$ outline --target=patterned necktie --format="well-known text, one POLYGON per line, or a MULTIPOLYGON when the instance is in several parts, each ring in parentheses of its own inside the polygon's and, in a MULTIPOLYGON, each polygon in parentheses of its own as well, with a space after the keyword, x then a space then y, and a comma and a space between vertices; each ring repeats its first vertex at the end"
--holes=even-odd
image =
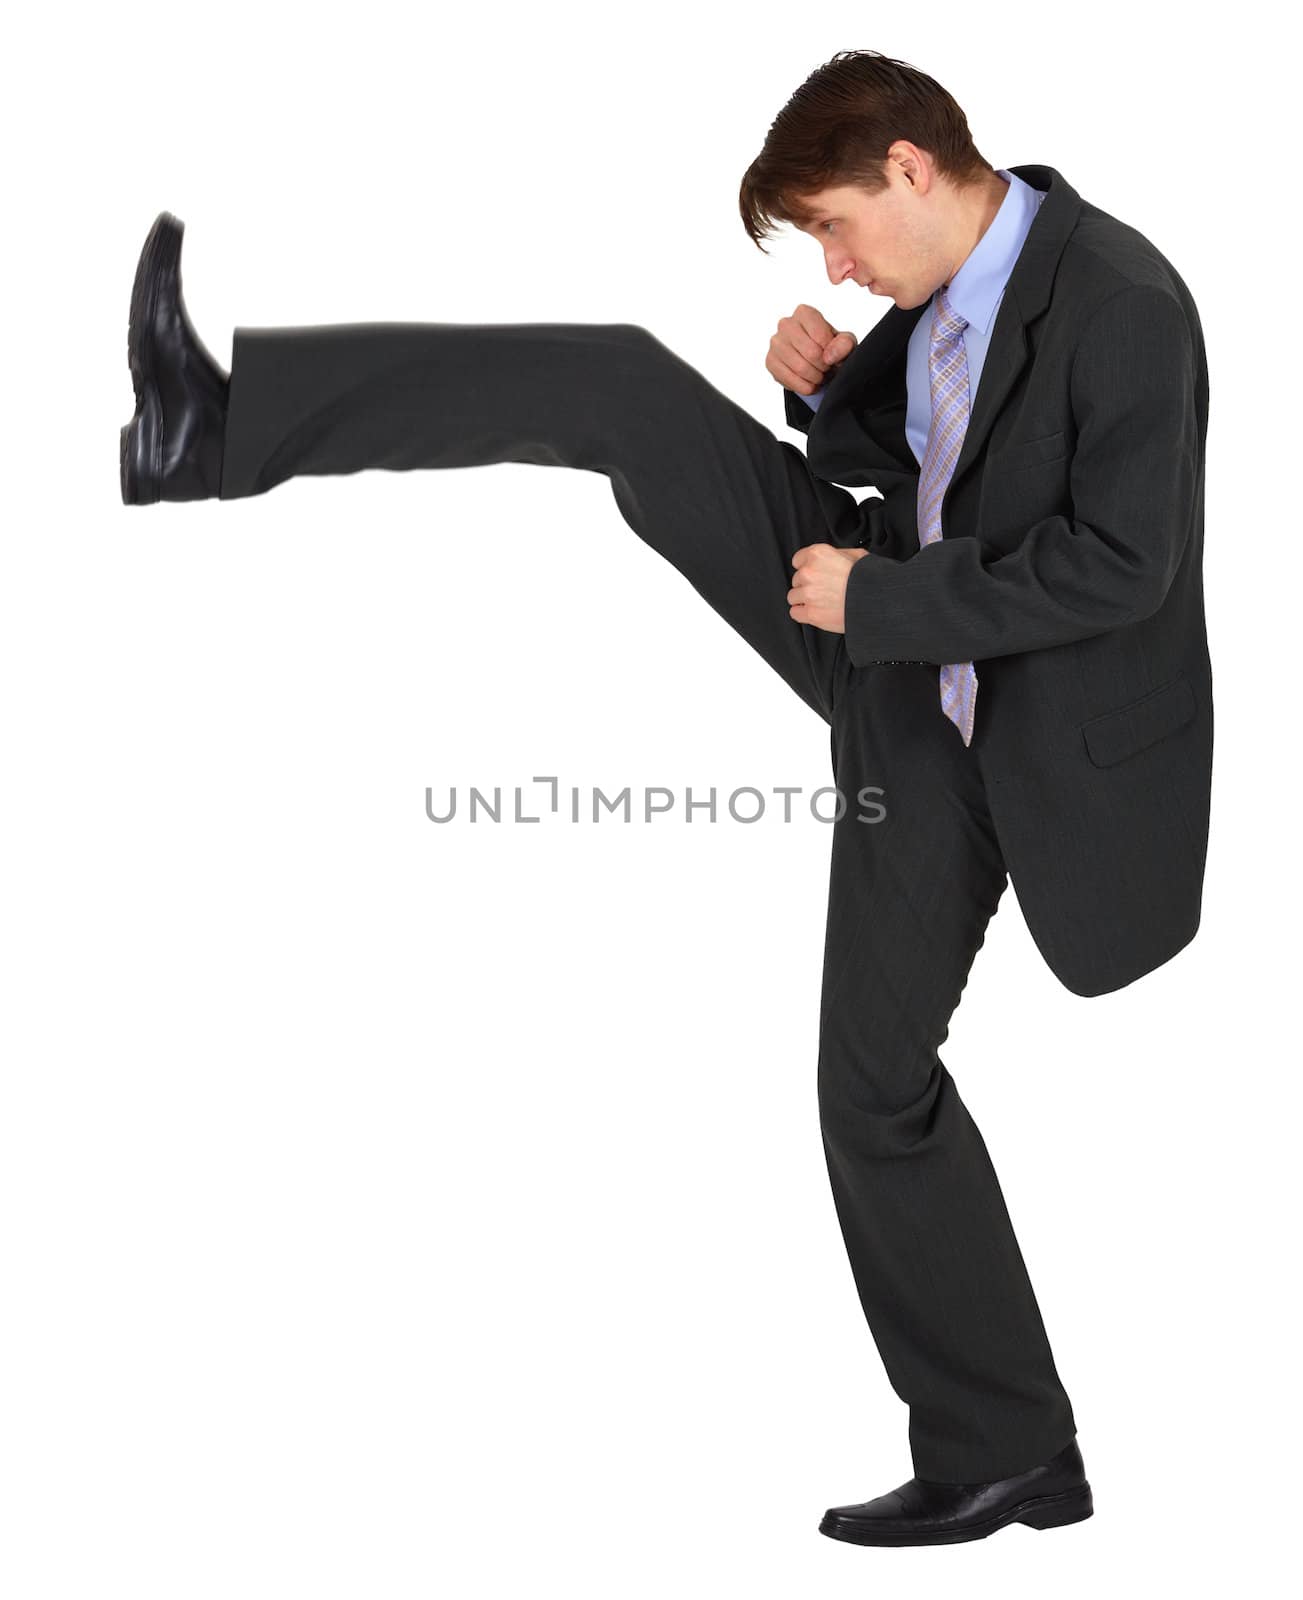
MULTIPOLYGON (((937 298, 932 323, 929 353, 931 420, 921 471, 918 498, 919 548, 942 537, 941 503, 962 447, 970 415, 969 375, 963 331, 968 321, 951 309, 945 289, 937 298)), ((940 666, 940 692, 943 712, 958 726, 966 746, 971 743, 977 683, 973 662, 940 666)))

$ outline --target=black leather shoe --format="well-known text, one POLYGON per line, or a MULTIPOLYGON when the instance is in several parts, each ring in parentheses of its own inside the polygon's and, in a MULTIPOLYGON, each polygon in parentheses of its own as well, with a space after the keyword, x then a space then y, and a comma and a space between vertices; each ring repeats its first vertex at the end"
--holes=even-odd
POLYGON ((1093 1514, 1092 1495, 1076 1439, 1047 1463, 1016 1476, 985 1483, 958 1484, 940 1483, 914 1478, 896 1490, 868 1502, 831 1508, 825 1514, 818 1530, 833 1538, 864 1545, 893 1546, 951 1543, 983 1538, 1016 1521, 1041 1530, 1081 1521, 1093 1514))
POLYGON ((121 429, 120 472, 122 499, 127 505, 200 499, 219 496, 229 379, 195 332, 182 298, 180 259, 184 223, 166 210, 155 221, 142 248, 133 285, 128 334, 128 357, 136 399, 135 416, 121 429))

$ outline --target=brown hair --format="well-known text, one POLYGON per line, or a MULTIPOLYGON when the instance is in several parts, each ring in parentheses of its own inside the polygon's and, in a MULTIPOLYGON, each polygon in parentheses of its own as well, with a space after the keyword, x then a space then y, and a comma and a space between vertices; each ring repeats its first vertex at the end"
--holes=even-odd
POLYGON ((949 93, 933 79, 906 63, 866 49, 840 52, 810 75, 773 120, 761 152, 743 176, 739 199, 742 223, 762 253, 761 239, 774 233, 773 223, 807 224, 813 215, 801 199, 830 187, 857 185, 872 195, 888 186, 884 171, 887 151, 896 139, 907 139, 932 157, 938 174, 963 187, 994 171, 975 148, 964 112, 949 93))

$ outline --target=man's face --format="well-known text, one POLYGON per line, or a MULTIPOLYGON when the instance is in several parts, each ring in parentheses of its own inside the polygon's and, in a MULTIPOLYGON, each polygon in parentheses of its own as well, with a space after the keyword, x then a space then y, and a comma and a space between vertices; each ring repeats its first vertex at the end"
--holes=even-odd
POLYGON ((936 185, 921 189, 908 171, 895 161, 887 161, 888 188, 873 196, 857 186, 832 187, 802 198, 815 212, 815 219, 800 229, 822 245, 829 280, 835 285, 850 280, 878 295, 890 296, 902 310, 923 304, 951 276, 952 267, 941 240, 936 185))

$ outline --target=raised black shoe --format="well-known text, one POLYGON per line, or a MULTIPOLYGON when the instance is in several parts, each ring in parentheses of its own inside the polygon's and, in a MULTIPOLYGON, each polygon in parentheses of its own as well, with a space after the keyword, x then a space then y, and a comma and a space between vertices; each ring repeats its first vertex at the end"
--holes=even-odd
POLYGON ((864 1545, 893 1546, 953 1543, 983 1538, 1015 1522, 1040 1530, 1075 1523, 1093 1515, 1093 1500, 1076 1440, 1045 1464, 1015 1476, 989 1482, 964 1484, 942 1483, 915 1478, 889 1493, 864 1503, 834 1507, 825 1512, 818 1530, 832 1538, 864 1545))
POLYGON ((158 215, 142 247, 133 285, 128 326, 128 357, 137 405, 133 419, 121 429, 120 474, 122 499, 127 505, 202 499, 219 496, 230 376, 222 369, 194 330, 182 296, 180 261, 184 223, 166 210, 158 215))

